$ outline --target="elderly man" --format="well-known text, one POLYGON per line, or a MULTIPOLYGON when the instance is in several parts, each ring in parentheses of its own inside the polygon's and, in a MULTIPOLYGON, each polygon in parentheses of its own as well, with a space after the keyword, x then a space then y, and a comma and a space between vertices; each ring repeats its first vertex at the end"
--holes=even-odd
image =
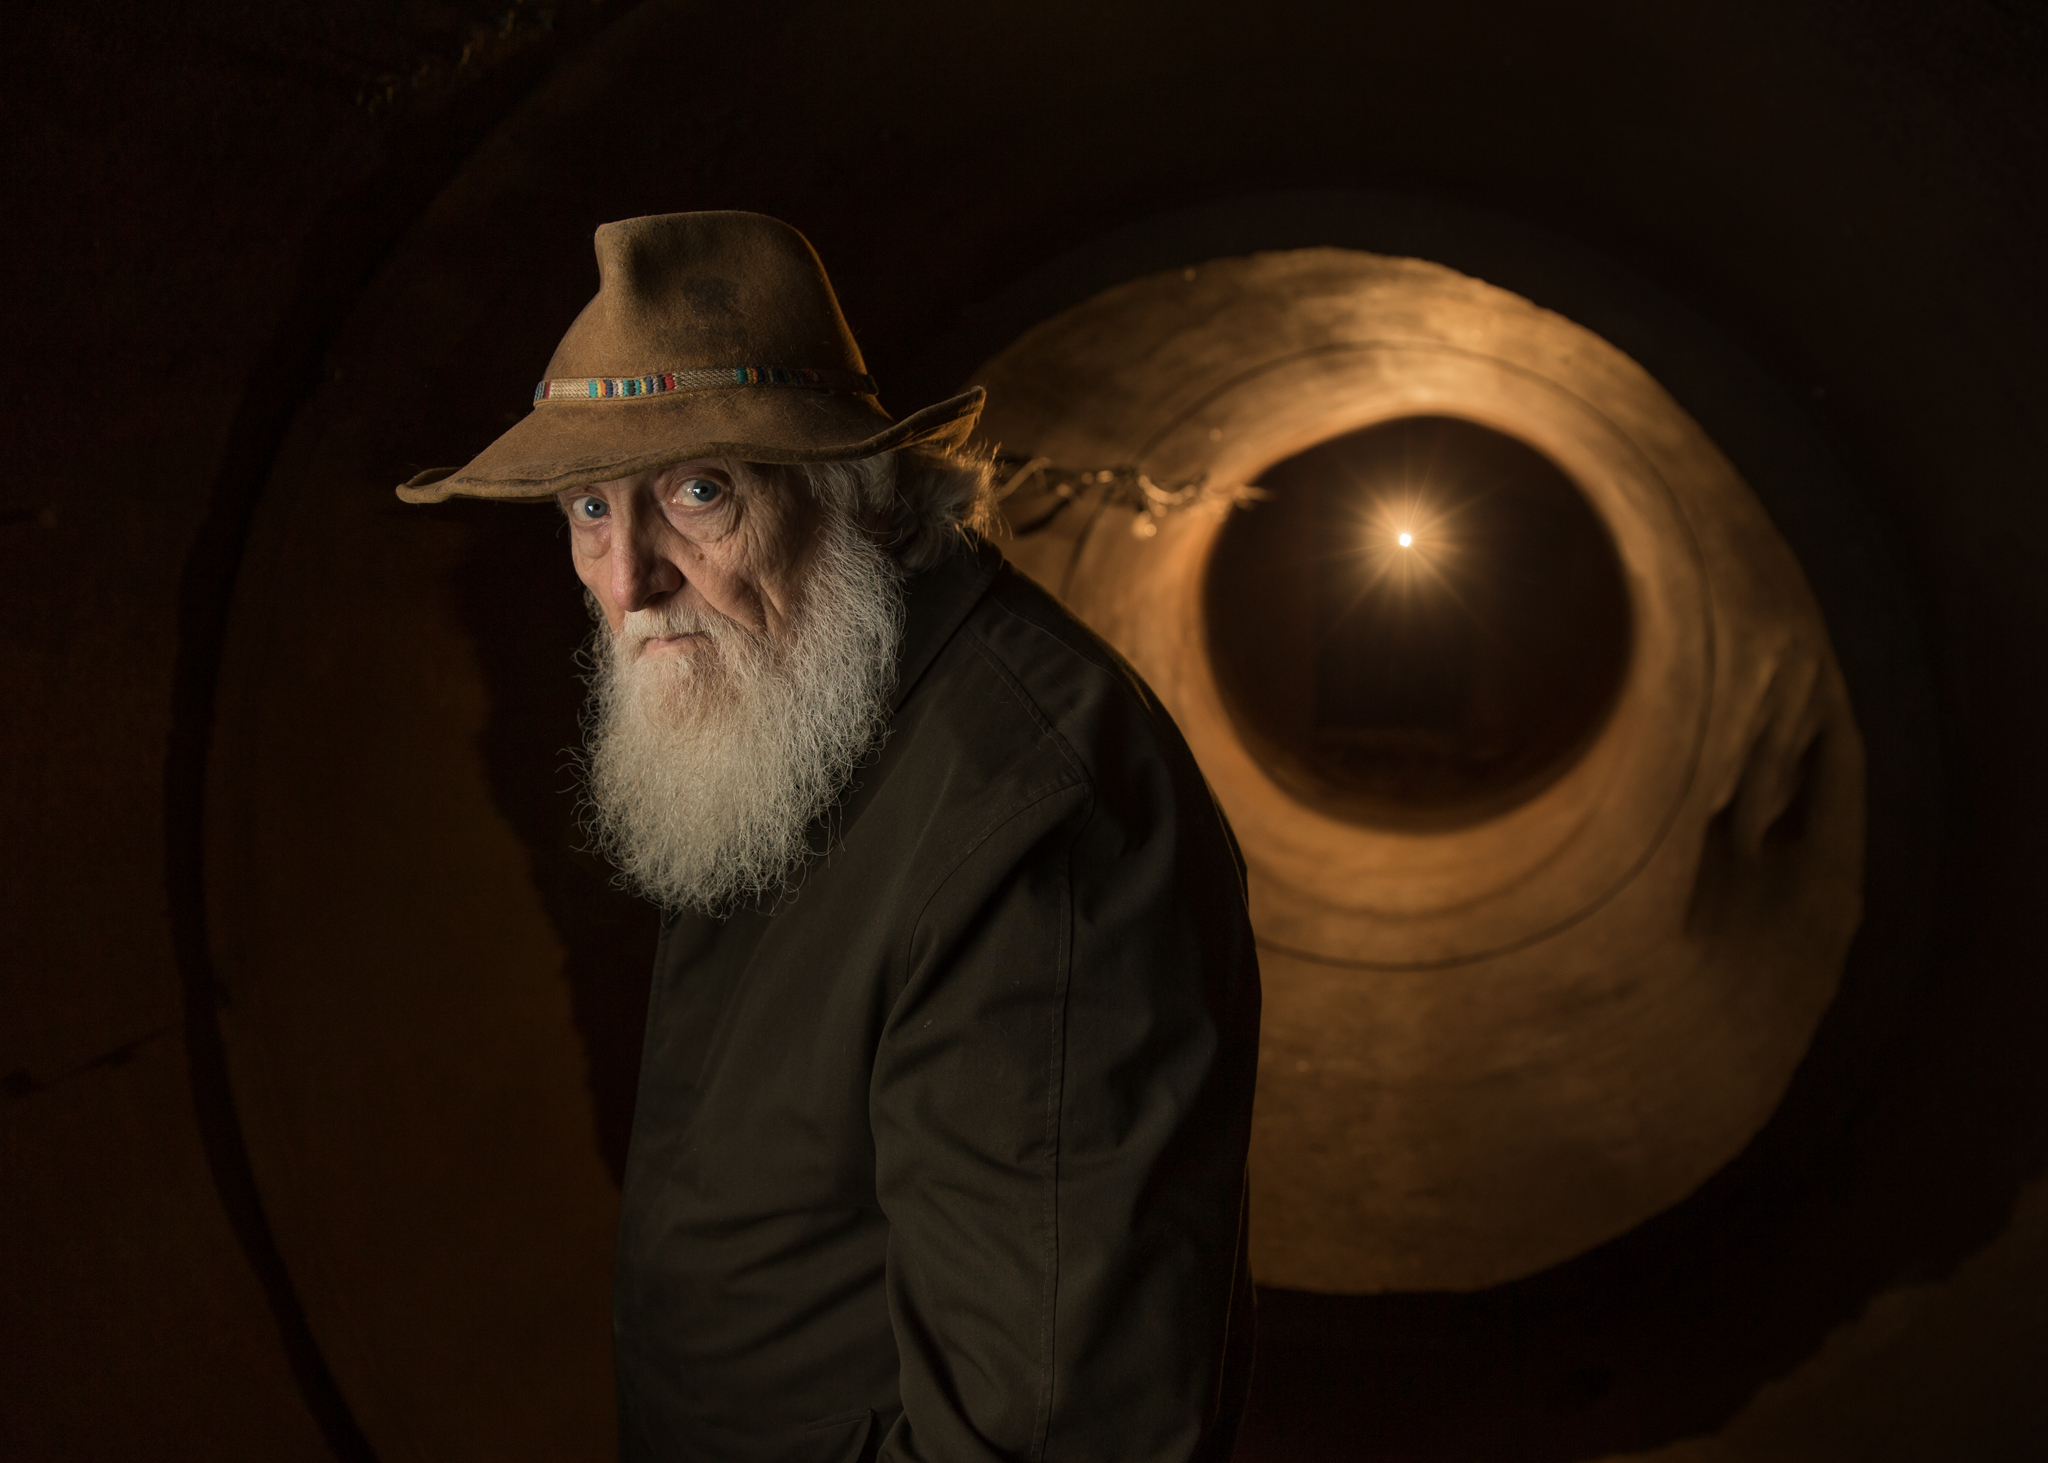
POLYGON ((456 495, 558 502, 598 626, 587 766, 591 828, 624 877, 664 909, 616 1252, 615 1341, 624 1456, 649 1460, 1223 1460, 1250 1374, 1244 1182, 1259 1010, 1256 965, 1236 848, 1178 732, 1131 668, 990 548, 987 460, 962 448, 982 403, 977 389, 893 422, 883 411, 817 258, 795 230, 757 214, 700 213, 628 220, 598 230, 599 291, 562 340, 528 416, 462 470, 422 474, 399 491, 415 503, 456 495))

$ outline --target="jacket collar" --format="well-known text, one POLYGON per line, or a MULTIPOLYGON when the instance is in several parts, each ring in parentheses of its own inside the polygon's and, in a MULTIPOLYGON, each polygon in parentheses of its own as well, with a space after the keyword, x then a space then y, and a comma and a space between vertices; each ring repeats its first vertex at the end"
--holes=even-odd
POLYGON ((906 583, 905 627, 899 653, 897 682, 891 711, 899 711, 924 673, 990 587, 1004 561, 999 549, 976 535, 939 564, 910 578, 906 583))

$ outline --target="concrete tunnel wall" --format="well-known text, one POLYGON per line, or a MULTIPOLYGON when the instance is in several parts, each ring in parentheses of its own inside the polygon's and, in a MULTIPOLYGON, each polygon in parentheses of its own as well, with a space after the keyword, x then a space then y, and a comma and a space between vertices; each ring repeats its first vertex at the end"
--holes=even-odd
MULTIPOLYGON (((1218 260, 1124 284, 1036 327, 977 374, 991 393, 986 433, 1036 461, 1141 463, 1150 491, 1130 507, 1094 474, 1042 470, 1006 500, 1012 555, 1129 656, 1183 727, 1236 832, 1249 867, 1265 994, 1252 1171, 1255 1275, 1265 1284, 1335 1293, 1479 1289, 1543 1270, 1628 1230, 1692 1192, 1763 1127, 1832 996, 1861 910, 1862 744, 1823 621, 1792 554, 1736 471, 1648 373, 1579 325, 1443 266, 1347 250, 1306 248, 1218 260), (1619 552, 1627 652, 1612 701, 1542 779, 1432 820, 1422 806, 1344 808, 1328 779, 1307 783, 1230 708, 1218 638, 1381 526, 1299 517, 1301 451, 1375 425, 1452 414, 1515 435, 1561 465, 1619 552), (1239 531, 1273 535, 1239 571, 1222 562, 1239 531), (1767 834, 1797 800, 1804 818, 1797 836, 1767 834)), ((1455 518, 1437 516, 1459 468, 1454 448, 1434 446, 1335 491, 1394 497, 1414 530, 1404 557, 1435 570, 1411 595, 1452 598, 1492 634, 1468 560, 1503 502, 1483 484, 1455 518)), ((1308 643, 1331 633, 1307 611, 1279 612, 1246 653, 1289 668, 1249 687, 1258 704, 1309 699, 1308 643)), ((1529 619, 1563 584, 1509 586, 1490 620, 1529 619)), ((1380 639, 1416 633, 1405 618, 1385 618, 1380 639)))
POLYGON ((1039 13, 960 26, 907 6, 882 21, 820 6, 772 18, 605 6, 385 24, 340 6, 265 30, 223 10, 170 21, 115 9, 34 14, 16 108, 24 373, 4 401, 27 457, 8 499, 14 772, 7 1038, 4 1451, 17 1456, 556 1456, 604 1449, 603 1238, 629 1098, 635 1014, 651 925, 573 851, 554 756, 574 725, 566 658, 582 620, 544 515, 398 511, 387 483, 489 436, 590 286, 586 233, 600 219, 664 207, 743 205, 791 217, 820 245, 891 404, 906 410, 1111 286, 1263 250, 1329 246, 1438 260, 1586 325, 1644 367, 1754 490, 1809 581, 1869 751, 1867 918, 1784 1102, 1734 1161, 1619 1238, 1476 1291, 1271 1289, 1247 1457, 2028 1456, 2048 1434, 2028 1379, 2043 1356, 2041 991, 2036 923, 2040 634, 2037 366, 2026 346, 2039 222, 2014 186, 2039 159, 2038 33, 1995 9, 1776 8, 1716 17, 1325 10, 1039 13), (669 130, 625 125, 685 54, 721 58, 669 130), (110 360, 152 362, 161 390, 106 389, 110 360), (1227 113, 1183 106, 1190 77, 1233 95, 1227 113), (1626 261, 1593 290, 1584 259, 1626 261), (1700 323, 1733 354, 1693 349, 1700 323))

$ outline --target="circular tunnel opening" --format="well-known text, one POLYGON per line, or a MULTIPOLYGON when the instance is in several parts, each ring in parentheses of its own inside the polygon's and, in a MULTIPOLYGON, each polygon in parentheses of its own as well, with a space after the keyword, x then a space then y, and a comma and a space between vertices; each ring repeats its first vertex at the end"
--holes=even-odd
POLYGON ((1266 496, 1229 516, 1213 549, 1204 586, 1206 632, 1217 680, 1236 729, 1277 782, 1309 805, 1361 824, 1411 828, 1454 827, 1494 816, 1534 795, 1572 765, 1604 724, 1627 666, 1631 635, 1628 589, 1611 534, 1583 494, 1553 461, 1523 441, 1468 420, 1415 415, 1336 437, 1276 464, 1258 478, 1266 496))

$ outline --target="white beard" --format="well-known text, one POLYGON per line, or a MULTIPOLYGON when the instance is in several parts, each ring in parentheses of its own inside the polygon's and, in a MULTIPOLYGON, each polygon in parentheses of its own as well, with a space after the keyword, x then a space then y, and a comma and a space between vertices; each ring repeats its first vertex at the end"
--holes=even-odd
POLYGON ((839 798, 855 771, 876 747, 887 720, 903 620, 902 576, 892 561, 847 516, 827 509, 807 584, 785 637, 771 638, 717 614, 668 606, 629 614, 616 635, 600 624, 590 648, 595 667, 586 715, 586 830, 632 888, 666 908, 692 908, 717 913, 774 889, 791 888, 813 849, 806 834, 839 798), (639 645, 652 636, 691 632, 709 637, 690 653, 644 655, 639 645))

